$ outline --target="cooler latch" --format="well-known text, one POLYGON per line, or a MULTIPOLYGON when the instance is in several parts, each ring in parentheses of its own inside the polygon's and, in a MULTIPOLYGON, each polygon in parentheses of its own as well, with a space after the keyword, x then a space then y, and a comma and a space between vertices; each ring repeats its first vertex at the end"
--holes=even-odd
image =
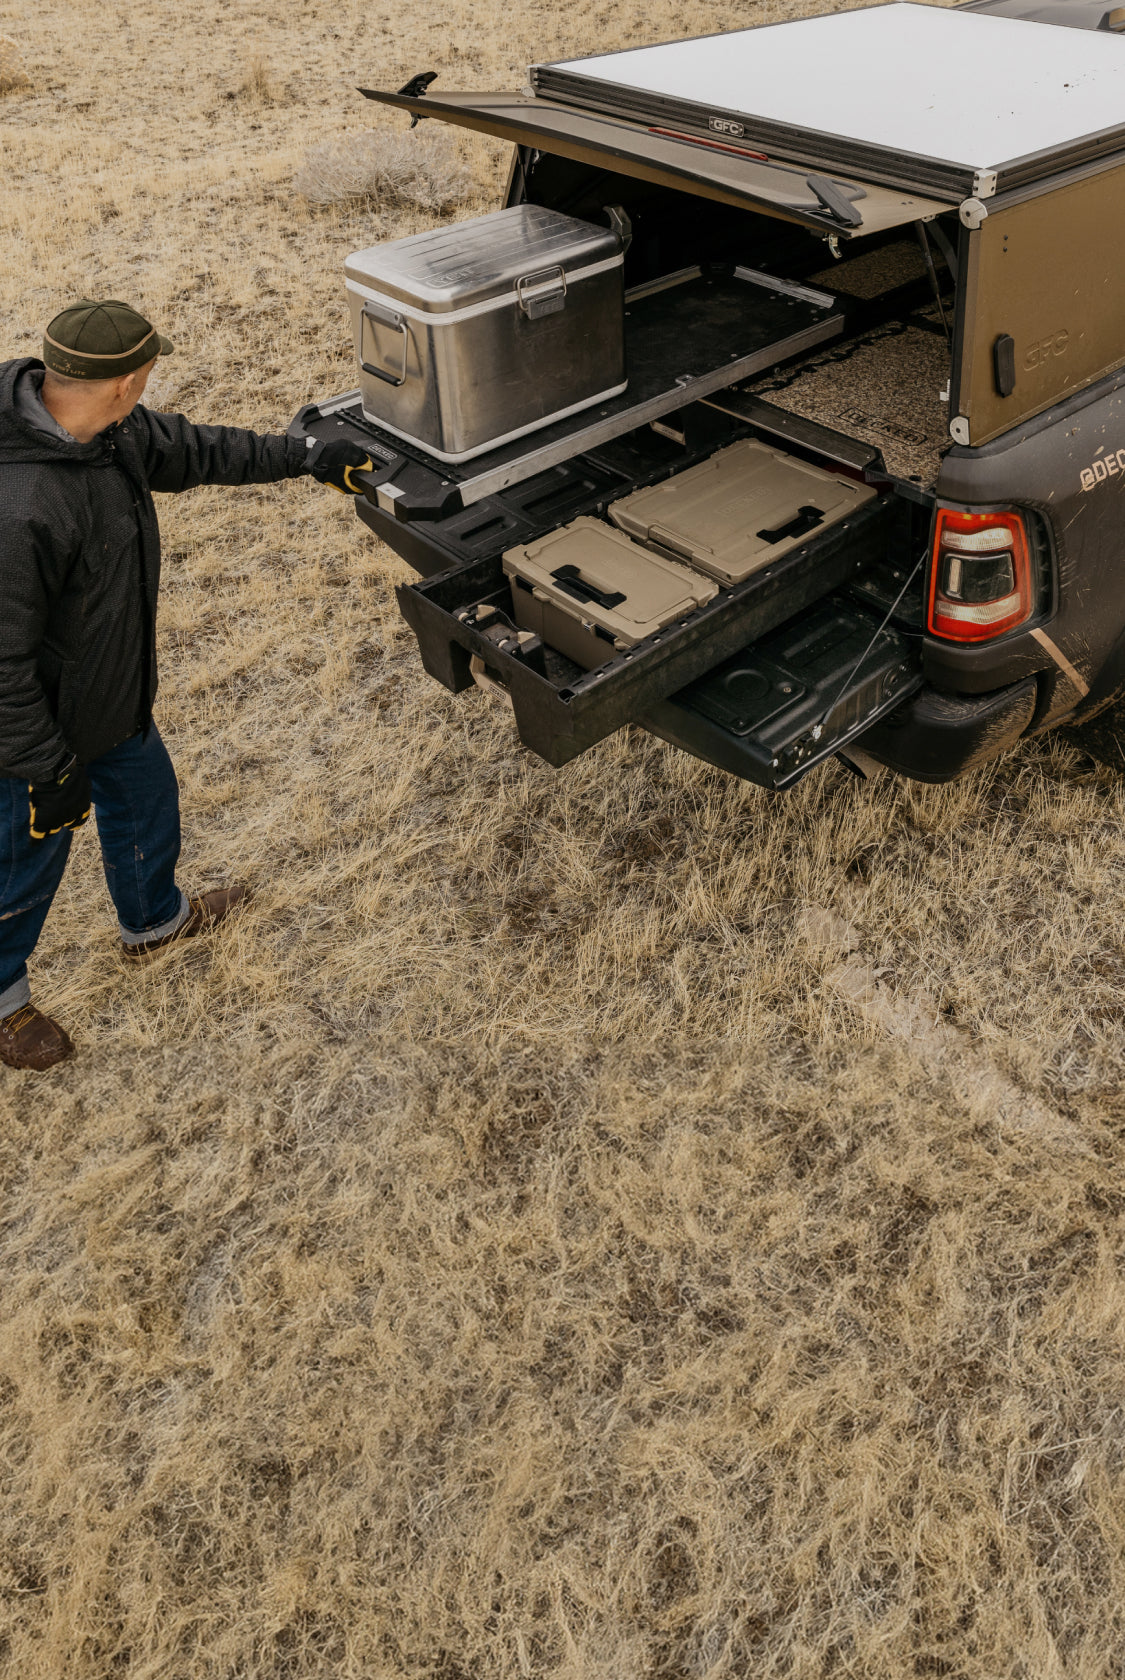
POLYGON ((565 272, 561 265, 554 265, 548 268, 520 277, 516 282, 516 290, 520 309, 530 319, 536 319, 562 311, 565 307, 567 290, 565 272))

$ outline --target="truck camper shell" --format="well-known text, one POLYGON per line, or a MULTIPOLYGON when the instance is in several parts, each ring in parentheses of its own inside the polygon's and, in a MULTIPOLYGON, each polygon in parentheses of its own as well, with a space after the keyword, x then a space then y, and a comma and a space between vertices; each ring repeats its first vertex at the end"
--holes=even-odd
POLYGON ((897 0, 891 4, 530 68, 529 80, 534 94, 695 136, 737 135, 739 143, 780 158, 950 199, 991 196, 1105 157, 1125 147, 1125 59, 1095 35, 1077 32, 1045 42, 1041 24, 897 0))

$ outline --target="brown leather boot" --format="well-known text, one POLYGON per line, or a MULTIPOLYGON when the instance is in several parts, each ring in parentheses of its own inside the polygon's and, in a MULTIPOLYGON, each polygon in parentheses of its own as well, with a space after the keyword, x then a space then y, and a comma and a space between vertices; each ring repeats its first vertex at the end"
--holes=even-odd
POLYGON ((74 1045, 65 1031, 57 1022, 43 1014, 31 1003, 0 1019, 0 1061, 15 1069, 44 1071, 74 1054, 74 1045))
POLYGON ((144 960, 176 941, 210 932, 236 909, 250 900, 252 893, 248 887, 237 885, 227 889, 218 889, 189 899, 189 914, 175 931, 162 937, 137 944, 121 943, 124 957, 132 961, 144 960))

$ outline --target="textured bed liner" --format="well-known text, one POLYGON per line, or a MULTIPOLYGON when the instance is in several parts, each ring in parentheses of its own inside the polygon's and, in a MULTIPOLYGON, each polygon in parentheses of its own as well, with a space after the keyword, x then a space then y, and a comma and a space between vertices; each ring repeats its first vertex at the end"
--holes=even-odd
POLYGON ((950 446, 948 403, 940 400, 950 375, 950 348, 944 335, 920 325, 894 323, 876 328, 868 335, 805 359, 799 366, 747 383, 739 388, 785 409, 878 447, 891 474, 928 486, 936 479, 942 456, 950 446))
MULTIPOLYGON (((849 253, 841 260, 808 277, 804 283, 863 300, 871 299, 911 281, 924 279, 927 273, 921 249, 915 238, 895 241, 872 250, 864 250, 854 256, 849 253)), ((940 252, 934 251, 935 264, 944 274, 944 264, 940 252)))

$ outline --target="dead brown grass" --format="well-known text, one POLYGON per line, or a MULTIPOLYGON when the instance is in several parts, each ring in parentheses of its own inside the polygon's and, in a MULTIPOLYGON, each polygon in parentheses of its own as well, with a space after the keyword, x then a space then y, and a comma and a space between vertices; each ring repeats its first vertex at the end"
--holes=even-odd
MULTIPOLYGON (((949 790, 853 781, 832 765, 776 800, 630 731, 559 773, 528 757, 484 697, 455 700, 424 677, 390 591, 407 570, 365 534, 341 499, 304 484, 167 500, 161 721, 182 775, 189 883, 252 879, 258 904, 218 942, 128 973, 117 957, 92 833, 85 831, 35 964, 36 995, 74 1028, 82 1059, 50 1077, 8 1076, 0 1088, 0 1670, 24 1680, 599 1680, 953 1676, 1107 1679, 1122 1672, 1122 977, 1123 788, 1074 752, 1042 742, 949 790)), ((4 102, 0 222, 12 260, 0 276, 10 354, 34 348, 40 324, 70 296, 129 296, 178 341, 154 396, 197 417, 271 426, 352 377, 340 268, 347 250, 428 224, 421 209, 309 208, 291 188, 306 151, 366 129, 398 134, 351 90, 442 67, 444 85, 514 85, 527 60, 781 15, 780 5, 693 3, 655 24, 645 7, 409 8, 183 0, 172 29, 162 8, 95 9, 85 0, 0 5, 32 82, 4 102), (243 93, 254 58, 268 68, 264 94, 243 93)), ((478 189, 461 214, 490 208, 505 164, 499 147, 456 141, 478 189)))
POLYGON ((255 53, 250 59, 245 78, 237 90, 240 97, 252 104, 272 104, 277 96, 277 90, 274 83, 268 59, 260 53, 255 53))

